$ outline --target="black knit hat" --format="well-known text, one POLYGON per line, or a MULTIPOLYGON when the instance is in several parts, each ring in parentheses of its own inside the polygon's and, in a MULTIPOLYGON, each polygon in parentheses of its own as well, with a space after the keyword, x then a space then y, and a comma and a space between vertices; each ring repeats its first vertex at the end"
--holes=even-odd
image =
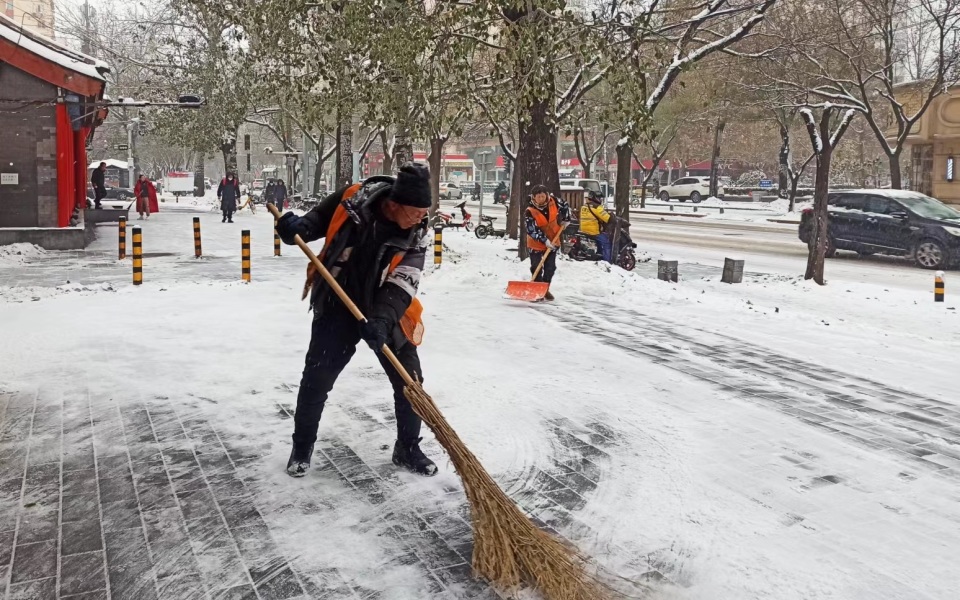
POLYGON ((400 168, 390 194, 390 199, 399 204, 419 208, 429 208, 432 204, 432 197, 430 187, 430 175, 429 168, 422 163, 410 162, 400 168))

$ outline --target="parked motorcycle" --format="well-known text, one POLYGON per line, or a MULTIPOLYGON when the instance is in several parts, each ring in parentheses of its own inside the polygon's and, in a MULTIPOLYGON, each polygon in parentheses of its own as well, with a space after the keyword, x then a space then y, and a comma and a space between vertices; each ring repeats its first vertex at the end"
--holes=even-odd
MULTIPOLYGON (((613 235, 612 243, 616 244, 612 251, 613 262, 625 270, 632 271, 636 265, 635 249, 638 245, 633 242, 629 234, 629 223, 621 219, 619 223, 619 231, 613 235)), ((595 237, 578 232, 571 237, 568 255, 571 259, 579 261, 601 261, 603 258, 599 250, 595 237)))
POLYGON ((492 235, 496 237, 506 237, 506 229, 496 230, 493 223, 497 218, 484 215, 480 216, 480 224, 476 225, 475 234, 478 239, 484 239, 492 235))
POLYGON ((472 220, 472 215, 465 210, 466 200, 454 206, 460 209, 462 220, 459 222, 454 221, 454 214, 437 210, 436 216, 433 222, 433 225, 440 223, 444 229, 449 227, 458 228, 462 227, 468 232, 473 231, 474 227, 472 220))

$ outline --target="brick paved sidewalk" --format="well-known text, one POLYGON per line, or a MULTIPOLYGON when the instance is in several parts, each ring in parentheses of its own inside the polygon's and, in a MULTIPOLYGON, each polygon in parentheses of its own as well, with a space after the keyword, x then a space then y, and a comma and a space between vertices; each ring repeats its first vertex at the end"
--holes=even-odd
MULTIPOLYGON (((243 598, 267 600, 299 598, 389 599, 388 595, 347 579, 333 568, 311 573, 284 556, 257 505, 260 483, 253 467, 263 460, 247 440, 225 439, 208 421, 163 399, 141 403, 89 398, 86 393, 71 393, 52 400, 42 393, 0 392, 0 591, 9 599, 122 600, 243 598)), ((398 565, 418 566, 429 585, 424 598, 499 598, 493 590, 471 578, 469 563, 473 545, 467 507, 460 487, 448 489, 457 511, 425 510, 415 506, 384 511, 375 525, 398 565)), ((619 443, 614 432, 599 422, 582 427, 560 418, 551 425, 561 452, 549 470, 534 470, 508 486, 521 491, 516 498, 542 527, 589 537, 589 529, 574 517, 604 474, 605 447, 619 443)), ((371 468, 350 446, 335 440, 318 445, 312 476, 334 477, 372 506, 380 506, 402 487, 389 463, 371 468)), ((390 414, 390 407, 351 407, 350 416, 372 431, 393 425, 370 417, 370 410, 390 414)), ((646 563, 636 566, 645 579, 664 578, 646 563)), ((290 419, 290 407, 278 405, 277 419, 290 419)))

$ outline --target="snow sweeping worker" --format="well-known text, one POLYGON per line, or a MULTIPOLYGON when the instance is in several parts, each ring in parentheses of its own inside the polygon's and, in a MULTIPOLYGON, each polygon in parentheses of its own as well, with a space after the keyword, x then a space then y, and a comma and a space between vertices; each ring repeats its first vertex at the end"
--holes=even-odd
MULTIPOLYGON (((531 275, 535 272, 548 248, 550 252, 535 280, 539 282, 551 283, 556 270, 556 257, 559 246, 559 239, 556 245, 553 241, 570 222, 570 207, 564 200, 552 196, 544 185, 537 185, 532 188, 530 203, 525 212, 525 226, 527 234, 527 246, 530 251, 531 275)), ((546 300, 551 301, 555 298, 548 289, 545 296, 546 300)))
POLYGON ((134 194, 137 204, 138 220, 149 219, 152 208, 158 208, 157 201, 157 193, 154 185, 145 174, 141 174, 136 183, 134 189, 134 194))
POLYGON ((220 199, 221 209, 223 216, 222 223, 233 223, 232 218, 233 214, 237 209, 237 203, 240 198, 241 194, 238 180, 234 177, 233 173, 228 172, 218 187, 217 196, 220 199))
POLYGON ((580 210, 579 221, 579 231, 583 234, 595 239, 604 261, 612 263, 612 242, 604 227, 611 221, 611 215, 606 211, 598 194, 594 192, 587 192, 587 198, 580 210))
POLYGON ((359 323, 310 264, 303 296, 309 294, 313 315, 312 332, 297 399, 292 449, 286 468, 288 475, 301 478, 309 468, 322 411, 332 388, 362 339, 375 351, 393 389, 398 435, 391 460, 394 464, 425 476, 433 476, 438 468, 420 449, 421 420, 404 395, 404 381, 379 350, 385 342, 412 376, 423 380, 417 349, 422 333, 421 306, 416 296, 429 243, 426 217, 431 203, 429 168, 419 163, 409 163, 401 168, 396 178, 377 176, 334 192, 301 218, 289 212, 278 220, 276 228, 283 242, 292 245, 297 234, 306 242, 325 238, 320 260, 366 316, 368 321, 359 323))

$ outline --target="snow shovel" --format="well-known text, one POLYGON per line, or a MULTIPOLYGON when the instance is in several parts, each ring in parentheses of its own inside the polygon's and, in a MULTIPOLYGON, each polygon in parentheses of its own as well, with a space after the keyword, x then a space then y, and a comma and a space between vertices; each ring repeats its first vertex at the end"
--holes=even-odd
MULTIPOLYGON (((537 282, 536 279, 544 265, 552 249, 547 248, 539 264, 534 272, 530 281, 509 281, 505 293, 505 295, 511 299, 533 302, 543 300, 546 294, 549 290, 549 283, 543 282, 537 282)), ((563 226, 552 241, 554 245, 558 244, 563 231, 563 226)))
MULTIPOLYGON (((462 482, 470 506, 474 543, 472 569, 474 575, 485 578, 502 591, 513 591, 522 583, 537 589, 545 600, 604 600, 612 597, 607 587, 595 579, 587 568, 588 559, 568 543, 538 528, 491 477, 474 454, 467 448, 418 381, 412 377, 385 343, 380 350, 398 372, 406 384, 404 394, 414 410, 434 433, 437 440, 448 454, 462 482)), ((366 318, 299 235, 294 237, 296 243, 356 319, 364 322, 366 318)), ((275 206, 268 204, 267 208, 276 219, 282 216, 275 206)))

